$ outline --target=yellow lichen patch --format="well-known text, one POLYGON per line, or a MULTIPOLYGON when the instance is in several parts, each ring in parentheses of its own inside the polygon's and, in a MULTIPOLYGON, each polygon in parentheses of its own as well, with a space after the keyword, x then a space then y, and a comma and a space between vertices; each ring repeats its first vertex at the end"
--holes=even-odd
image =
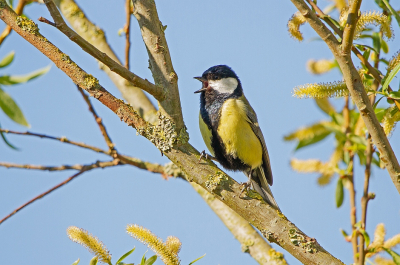
POLYGON ((91 91, 99 89, 101 87, 97 78, 96 78, 91 75, 86 75, 84 78, 84 84, 89 92, 90 91, 91 91))
POLYGON ((314 60, 312 59, 307 62, 307 69, 310 73, 318 75, 329 72, 331 69, 335 67, 335 62, 331 60, 324 59, 318 60, 314 60))
POLYGON ((210 175, 209 174, 208 179, 205 183, 206 187, 213 191, 219 187, 219 186, 224 184, 225 182, 229 180, 228 176, 225 174, 219 171, 214 175, 210 175))
POLYGON ((302 248, 307 252, 312 254, 317 252, 316 243, 315 239, 306 237, 303 233, 299 231, 294 228, 290 228, 292 229, 289 229, 288 234, 293 245, 298 246, 302 248))
POLYGON ((298 40, 298 41, 302 41, 303 39, 302 33, 299 30, 300 26, 304 24, 306 21, 306 20, 303 15, 302 15, 298 12, 296 12, 289 20, 287 25, 288 31, 291 37, 298 40))
POLYGON ((163 152, 169 152, 175 144, 183 144, 188 142, 189 136, 187 132, 185 127, 181 129, 178 136, 176 129, 176 125, 172 120, 165 116, 160 113, 158 117, 158 124, 154 125, 148 124, 147 129, 139 129, 138 133, 143 136, 150 140, 157 148, 163 152))
POLYGON ((287 263, 285 259, 284 260, 284 255, 280 252, 276 251, 276 250, 272 248, 268 250, 268 254, 271 258, 271 259, 275 261, 280 261, 272 264, 286 265, 287 263))
POLYGON ((145 244, 155 252, 158 257, 167 265, 179 265, 180 263, 179 256, 178 258, 177 253, 172 252, 162 240, 155 235, 149 230, 140 226, 135 224, 127 226, 126 230, 128 234, 141 242, 145 244))
POLYGON ((39 34, 39 29, 37 25, 31 20, 23 16, 17 16, 16 20, 16 24, 23 30, 36 35, 37 34, 39 34))
POLYGON ((90 233, 83 229, 74 226, 70 226, 67 230, 68 237, 73 241, 80 244, 86 248, 92 253, 97 256, 100 262, 111 264, 111 256, 105 245, 96 237, 90 234, 90 233))

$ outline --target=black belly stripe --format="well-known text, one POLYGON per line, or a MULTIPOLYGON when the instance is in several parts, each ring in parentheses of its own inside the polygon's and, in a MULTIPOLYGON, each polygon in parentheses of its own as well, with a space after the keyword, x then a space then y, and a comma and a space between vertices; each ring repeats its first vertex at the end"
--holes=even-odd
POLYGON ((236 158, 231 155, 226 153, 226 149, 221 138, 220 137, 217 132, 220 119, 221 112, 221 108, 224 102, 228 99, 234 98, 238 98, 242 96, 241 86, 239 85, 237 89, 231 94, 221 94, 214 90, 203 92, 201 94, 200 114, 204 122, 208 127, 212 134, 211 145, 214 152, 215 157, 218 161, 224 168, 236 171, 238 170, 243 171, 247 170, 251 168, 250 166, 243 163, 240 159, 236 158))

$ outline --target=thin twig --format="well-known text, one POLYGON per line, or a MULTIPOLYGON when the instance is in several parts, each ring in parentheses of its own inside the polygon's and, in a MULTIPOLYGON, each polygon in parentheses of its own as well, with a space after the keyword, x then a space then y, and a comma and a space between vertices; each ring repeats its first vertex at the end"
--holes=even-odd
MULTIPOLYGON (((368 135, 366 151, 366 162, 364 178, 363 196, 361 200, 361 228, 364 229, 366 228, 366 222, 367 210, 368 202, 370 199, 368 192, 369 188, 369 184, 371 172, 371 168, 373 152, 373 148, 370 135, 368 135)), ((365 251, 364 244, 365 240, 363 236, 361 235, 360 239, 359 252, 359 263, 360 265, 364 265, 365 257, 366 253, 365 251)))
MULTIPOLYGON (((58 6, 63 15, 75 31, 86 40, 89 42, 102 52, 106 53, 108 56, 119 64, 122 64, 112 49, 107 41, 104 31, 96 25, 88 18, 84 12, 74 0, 64 0, 55 2, 58 6)), ((155 107, 143 90, 135 86, 119 75, 108 68, 104 64, 100 63, 100 69, 104 71, 121 93, 124 99, 149 122, 154 123, 157 119, 157 111, 155 107)))
POLYGON ((5 221, 27 206, 36 201, 42 198, 50 193, 55 190, 63 186, 71 181, 89 169, 84 169, 80 171, 57 185, 43 193, 35 197, 29 201, 17 208, 8 215, 2 219, 0 221, 0 225, 5 221))
POLYGON ((90 112, 91 112, 104 138, 106 143, 109 148, 109 153, 111 154, 116 153, 115 145, 112 141, 103 123, 102 122, 102 118, 99 117, 96 112, 89 98, 85 93, 82 88, 78 87, 80 86, 78 84, 77 87, 82 96, 87 104, 90 112))
POLYGON ((125 32, 125 40, 126 38, 125 44, 126 42, 125 51, 125 68, 129 70, 130 66, 129 55, 130 57, 130 44, 131 46, 130 38, 130 34, 131 16, 132 15, 131 8, 131 4, 130 6, 131 0, 126 0, 126 6, 125 4, 126 12, 126 24, 124 28, 125 32))
POLYGON ((95 151, 95 152, 102 153, 108 155, 109 155, 109 151, 106 151, 102 149, 92 146, 86 144, 73 141, 69 140, 65 137, 56 137, 42 134, 34 133, 28 131, 24 132, 10 131, 12 130, 2 129, 0 127, 0 132, 11 134, 33 136, 47 139, 54 140, 69 144, 83 148, 95 151))
MULTIPOLYGON (((354 261, 356 264, 357 260, 357 253, 358 235, 354 233, 356 229, 355 224, 357 223, 356 210, 356 204, 355 193, 356 195, 354 180, 354 153, 350 149, 351 143, 349 139, 347 139, 345 145, 345 152, 347 152, 349 156, 348 170, 347 177, 349 183, 348 187, 350 199, 350 217, 352 232, 352 236, 351 240, 352 244, 354 261)), ((350 124, 350 115, 349 100, 350 102, 348 95, 345 98, 345 105, 343 109, 343 118, 344 122, 343 125, 344 129, 344 133, 348 136, 351 131, 350 124)))
POLYGON ((65 22, 56 6, 52 0, 44 0, 44 4, 45 3, 58 29, 74 42, 78 44, 83 50, 91 55, 95 58, 109 67, 113 71, 123 77, 127 80, 131 82, 136 86, 144 90, 155 97, 158 100, 163 100, 165 96, 163 88, 155 85, 145 79, 143 79, 131 72, 127 69, 116 62, 112 59, 106 54, 100 51, 95 47, 80 36, 70 28, 68 26, 65 22))
POLYGON ((359 19, 359 12, 362 0, 353 0, 353 1, 349 3, 349 7, 346 26, 345 27, 343 33, 342 49, 342 54, 346 55, 349 54, 351 49, 353 45, 353 40, 356 27, 358 19, 359 19))
POLYGON ((111 161, 100 162, 102 161, 96 161, 95 163, 84 165, 76 164, 78 165, 73 165, 51 166, 36 165, 26 164, 19 164, 3 162, 0 162, 0 167, 13 168, 28 169, 33 170, 54 171, 75 170, 80 170, 87 169, 87 170, 95 168, 103 168, 116 166, 124 163, 119 160, 119 159, 115 159, 111 161))
MULTIPOLYGON (((381 84, 384 77, 376 70, 378 68, 374 68, 355 46, 353 45, 351 48, 352 51, 357 57, 367 68, 370 74, 381 84)), ((317 13, 319 17, 323 19, 342 39, 343 37, 343 32, 334 24, 332 22, 324 12, 311 0, 307 0, 307 1, 314 9, 317 13)), ((394 100, 395 103, 399 110, 400 110, 400 103, 398 100, 394 100)), ((388 87, 388 91, 391 92, 393 91, 389 85, 388 87)))
POLYGON ((50 21, 47 19, 43 17, 39 17, 41 18, 38 18, 38 21, 48 24, 54 27, 56 27, 56 24, 55 23, 50 21))
MULTIPOLYGON (((17 7, 15 9, 15 13, 16 11, 17 15, 21 15, 23 12, 23 10, 27 2, 27 0, 19 0, 17 7)), ((10 34, 12 30, 10 26, 8 25, 6 25, 6 27, 3 31, 0 36, 0 45, 2 44, 6 37, 10 34)))
POLYGON ((303 0, 291 0, 291 1, 305 18, 309 24, 327 45, 332 52, 342 71, 344 79, 349 90, 350 94, 360 113, 376 147, 378 148, 382 159, 394 185, 400 194, 400 165, 392 148, 374 112, 373 107, 365 90, 359 74, 352 61, 351 54, 342 53, 341 45, 334 36, 333 34, 309 7, 303 0))

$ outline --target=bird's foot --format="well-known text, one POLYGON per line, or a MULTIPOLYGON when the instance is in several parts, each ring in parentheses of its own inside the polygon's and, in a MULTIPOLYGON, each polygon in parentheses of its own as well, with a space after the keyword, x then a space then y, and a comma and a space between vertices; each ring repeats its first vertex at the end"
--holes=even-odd
POLYGON ((218 160, 214 157, 206 153, 204 149, 200 154, 200 157, 198 162, 199 164, 204 157, 207 161, 209 159, 212 160, 216 161, 218 160))
POLYGON ((247 191, 251 185, 251 181, 250 180, 246 182, 244 182, 240 185, 245 187, 242 188, 244 189, 242 189, 239 197, 241 197, 241 196, 245 190, 247 191))

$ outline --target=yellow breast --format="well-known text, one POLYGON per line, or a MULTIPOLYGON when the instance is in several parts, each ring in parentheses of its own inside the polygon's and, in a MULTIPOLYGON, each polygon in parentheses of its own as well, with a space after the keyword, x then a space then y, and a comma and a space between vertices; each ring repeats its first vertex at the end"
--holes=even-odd
POLYGON ((246 164, 254 168, 259 167, 262 163, 262 145, 250 126, 246 112, 246 108, 244 102, 239 99, 229 99, 224 102, 221 111, 220 120, 217 132, 221 138, 225 146, 227 153, 242 160, 246 164))

